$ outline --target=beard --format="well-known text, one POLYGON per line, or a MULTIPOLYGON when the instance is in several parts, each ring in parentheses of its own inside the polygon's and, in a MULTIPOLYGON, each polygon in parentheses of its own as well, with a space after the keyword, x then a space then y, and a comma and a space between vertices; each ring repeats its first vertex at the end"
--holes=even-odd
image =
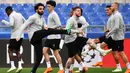
POLYGON ((80 15, 75 15, 78 17, 80 17, 80 15))
POLYGON ((38 12, 39 15, 43 15, 43 12, 38 12))

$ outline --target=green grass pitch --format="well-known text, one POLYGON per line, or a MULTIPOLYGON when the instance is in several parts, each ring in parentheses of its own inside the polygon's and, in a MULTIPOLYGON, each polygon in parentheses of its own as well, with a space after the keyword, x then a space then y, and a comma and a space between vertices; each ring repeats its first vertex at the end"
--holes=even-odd
MULTIPOLYGON (((89 68, 88 72, 85 73, 113 73, 111 71, 115 68, 89 68)), ((32 68, 25 68, 20 72, 23 73, 30 73, 31 69, 32 68)), ((0 68, 0 73, 7 73, 7 70, 10 68, 0 68)), ((37 73, 44 73, 42 72, 46 69, 44 68, 39 68, 37 71, 37 73)), ((57 73, 59 69, 60 68, 53 68, 53 71, 49 73, 57 73)), ((118 73, 124 73, 126 69, 127 68, 123 68, 123 71, 121 72, 118 73)), ((74 67, 74 71, 79 69, 75 68, 74 67)), ((14 71, 10 72, 11 73, 15 73, 15 69, 14 71)), ((72 72, 75 73, 77 72, 72 72)))

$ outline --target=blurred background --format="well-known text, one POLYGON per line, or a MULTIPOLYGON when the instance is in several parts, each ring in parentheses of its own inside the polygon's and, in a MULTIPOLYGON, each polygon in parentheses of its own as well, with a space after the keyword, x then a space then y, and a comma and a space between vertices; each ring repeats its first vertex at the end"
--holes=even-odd
MULTIPOLYGON (((88 23, 89 23, 91 27, 88 30, 88 32, 101 32, 103 31, 103 27, 106 23, 108 18, 105 12, 105 9, 106 5, 109 5, 114 2, 119 2, 120 4, 119 10, 123 16, 124 21, 126 25, 130 24, 130 0, 55 0, 57 3, 57 7, 56 5, 55 10, 58 14, 60 18, 62 25, 65 25, 68 18, 70 17, 69 14, 72 7, 77 6, 79 5, 83 10, 83 15, 86 19, 88 23), (99 28, 94 28, 97 27, 99 28), (93 28, 95 29, 92 29, 93 28)), ((47 0, 0 0, 0 20, 4 19, 7 20, 8 20, 8 18, 5 12, 5 8, 9 5, 11 5, 15 11, 22 13, 23 16, 27 19, 30 15, 34 14, 34 7, 33 9, 34 4, 38 3, 40 2, 45 4, 47 0)), ((45 9, 43 17, 47 20, 48 15, 48 11, 45 9)), ((5 29, 6 28, 2 29, 1 27, 0 32, 8 31, 7 32, 11 30, 9 28, 5 29)), ((0 23, 0 27, 3 26, 4 28, 4 25, 1 25, 1 21, 0 23)))
MULTIPOLYGON (((55 6, 55 11, 57 12, 60 18, 62 25, 65 26, 66 24, 67 19, 70 17, 69 14, 72 7, 79 6, 83 9, 83 16, 84 16, 86 20, 90 25, 86 31, 88 32, 87 37, 92 38, 96 38, 100 36, 104 35, 104 25, 106 24, 108 17, 105 12, 105 9, 106 5, 109 5, 113 3, 114 2, 119 2, 120 4, 119 10, 121 13, 123 17, 124 21, 125 24, 127 29, 125 37, 125 49, 126 55, 128 55, 129 60, 130 58, 129 50, 130 46, 129 44, 130 40, 130 20, 130 0, 55 0, 57 4, 56 8, 55 6)), ((11 28, 1 23, 2 18, 3 19, 9 21, 9 19, 5 12, 5 8, 10 5, 12 6, 15 11, 20 12, 27 20, 28 18, 28 17, 34 14, 34 8, 33 6, 37 3, 43 3, 45 4, 47 0, 0 0, 0 44, 1 44, 0 46, 2 50, 1 52, 0 50, 0 57, 4 58, 0 60, 0 67, 10 67, 6 64, 9 64, 9 59, 7 54, 7 50, 8 42, 10 38, 10 34, 11 28)), ((24 66, 29 67, 32 65, 29 65, 34 63, 34 53, 32 53, 34 49, 30 45, 28 41, 28 38, 27 34, 25 32, 25 39, 27 39, 23 43, 23 49, 24 47, 23 54, 24 66), (30 48, 32 49, 27 49, 30 48), (30 58, 31 56, 31 60, 30 58)), ((114 67, 115 65, 114 59, 113 59, 111 55, 109 55, 105 58, 104 59, 104 67, 114 67), (111 60, 111 62, 108 61, 111 60)), ((63 49, 62 51, 61 49, 61 55, 63 59, 63 63, 67 62, 66 61, 67 56, 64 55, 67 54, 67 51, 63 49)), ((43 17, 47 20, 46 21, 47 23, 48 12, 46 8, 45 9, 43 17)), ((124 64, 121 59, 121 65, 122 63, 124 68, 125 66, 125 64, 124 64)), ((95 61, 97 60, 96 58, 95 61)), ((52 55, 51 57, 53 57, 52 55)))

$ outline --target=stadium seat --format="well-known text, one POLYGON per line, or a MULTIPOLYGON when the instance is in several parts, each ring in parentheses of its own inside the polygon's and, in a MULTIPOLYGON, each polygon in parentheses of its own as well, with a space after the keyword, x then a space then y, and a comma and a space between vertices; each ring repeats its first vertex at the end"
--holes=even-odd
POLYGON ((89 7, 94 9, 94 10, 99 8, 100 6, 101 8, 100 4, 94 3, 92 3, 92 5, 91 3, 89 7))
POLYGON ((1 8, 5 9, 6 7, 10 5, 11 4, 0 4, 0 8, 1 8))
POLYGON ((92 3, 88 6, 91 8, 99 7, 101 5, 96 3, 92 3))
POLYGON ((103 7, 99 7, 94 10, 96 12, 105 12, 105 8, 103 7))
POLYGON ((124 20, 125 25, 126 24, 130 24, 130 17, 125 17, 123 18, 124 20))
POLYGON ((19 12, 22 7, 22 4, 12 4, 12 8, 16 11, 19 12))
POLYGON ((67 4, 63 3, 58 3, 56 6, 56 8, 63 8, 67 6, 67 4))
POLYGON ((78 5, 84 10, 82 11, 86 10, 87 7, 88 9, 89 5, 90 4, 82 3, 78 5))
POLYGON ((69 8, 72 8, 76 6, 78 6, 78 4, 74 3, 70 3, 66 6, 69 8))
POLYGON ((95 12, 86 12, 87 16, 90 17, 97 17, 97 13, 95 12))
POLYGON ((88 7, 89 8, 85 8, 87 9, 83 11, 85 12, 94 12, 94 8, 92 8, 88 7))
POLYGON ((105 7, 104 8, 108 5, 106 3, 102 3, 101 6, 101 7, 105 7))
POLYGON ((102 17, 106 17, 108 15, 104 12, 97 12, 97 16, 102 17))

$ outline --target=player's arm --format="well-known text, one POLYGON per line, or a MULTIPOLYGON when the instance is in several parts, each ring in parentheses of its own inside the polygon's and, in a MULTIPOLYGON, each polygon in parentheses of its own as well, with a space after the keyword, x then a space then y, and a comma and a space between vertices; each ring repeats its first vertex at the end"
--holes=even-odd
POLYGON ((44 18, 43 19, 43 29, 48 30, 48 25, 47 27, 46 22, 44 18))
POLYGON ((13 26, 14 25, 14 21, 15 21, 13 16, 10 15, 9 18, 9 22, 5 20, 2 20, 2 23, 8 26, 13 26))
POLYGON ((56 28, 62 25, 61 24, 58 14, 57 16, 57 14, 53 14, 53 19, 56 24, 57 25, 52 26, 52 28, 56 28))
POLYGON ((110 30, 106 36, 108 36, 112 34, 118 30, 116 29, 119 29, 120 17, 116 15, 114 19, 116 19, 114 21, 114 25, 112 30, 110 30))
POLYGON ((24 31, 26 28, 28 26, 34 22, 35 20, 35 18, 33 17, 29 17, 21 27, 20 26, 18 37, 17 36, 18 40, 24 32, 24 31))
POLYGON ((21 15, 24 23, 25 23, 26 19, 21 15))
POLYGON ((109 31, 107 23, 105 26, 104 33, 105 34, 107 34, 109 31))
POLYGON ((83 21, 81 23, 83 24, 81 28, 79 29, 81 30, 85 30, 89 25, 85 18, 83 16, 81 20, 83 21))
POLYGON ((67 19, 66 29, 70 29, 71 29, 72 30, 71 31, 71 33, 78 33, 82 34, 84 32, 82 30, 74 29, 72 29, 70 28, 72 28, 72 27, 74 23, 73 19, 69 19, 68 21, 67 19))

